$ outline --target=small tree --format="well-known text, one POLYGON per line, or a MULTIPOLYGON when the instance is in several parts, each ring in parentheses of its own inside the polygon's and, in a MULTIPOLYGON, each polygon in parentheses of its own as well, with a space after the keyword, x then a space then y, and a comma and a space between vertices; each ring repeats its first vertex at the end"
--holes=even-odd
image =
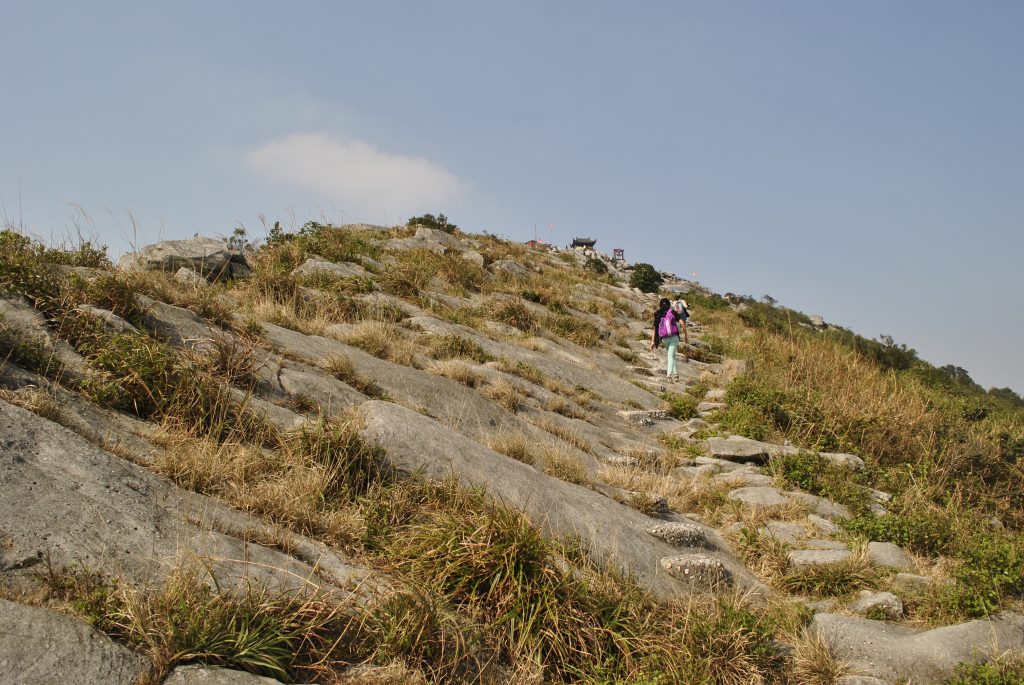
POLYGON ((643 263, 639 263, 635 265, 632 275, 630 278, 630 286, 637 288, 646 293, 652 293, 657 292, 663 283, 663 279, 661 275, 651 264, 643 263))
POLYGON ((443 231, 447 233, 452 233, 459 228, 456 224, 450 223, 447 217, 441 212, 437 217, 429 213, 424 215, 410 218, 407 222, 407 226, 421 225, 426 227, 443 231))

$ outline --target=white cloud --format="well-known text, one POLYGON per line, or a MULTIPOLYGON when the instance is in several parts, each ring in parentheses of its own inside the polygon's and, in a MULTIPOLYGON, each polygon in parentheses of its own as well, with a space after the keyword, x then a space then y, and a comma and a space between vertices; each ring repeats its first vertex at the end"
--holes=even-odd
POLYGON ((437 210, 441 204, 458 196, 463 186, 453 174, 426 159, 384 152, 363 141, 346 139, 321 133, 296 133, 267 143, 246 153, 245 161, 249 168, 273 182, 293 185, 319 194, 333 201, 343 202, 346 207, 403 214, 437 210))

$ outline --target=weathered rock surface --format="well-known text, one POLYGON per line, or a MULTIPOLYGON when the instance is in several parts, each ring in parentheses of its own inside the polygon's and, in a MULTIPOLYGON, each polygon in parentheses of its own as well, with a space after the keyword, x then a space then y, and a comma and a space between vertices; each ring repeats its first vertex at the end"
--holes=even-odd
POLYGON ((1007 611, 994 617, 920 632, 907 627, 874 620, 823 613, 815 615, 810 626, 810 631, 825 640, 842 660, 846 661, 853 671, 894 682, 903 679, 922 685, 936 685, 950 679, 958 663, 974 661, 986 661, 995 654, 1024 649, 1024 616, 1007 611))
POLYGON ((52 418, 62 425, 93 442, 109 449, 127 449, 137 460, 144 461, 160 450, 143 437, 152 432, 153 426, 132 416, 100 407, 90 402, 80 394, 72 392, 32 372, 26 371, 12 364, 0 364, 0 386, 21 394, 44 392, 53 398, 57 414, 52 418))
POLYGON ((733 490, 727 495, 729 499, 735 500, 752 507, 759 508, 763 508, 784 505, 790 503, 790 498, 778 489, 773 487, 759 486, 761 487, 745 487, 733 490))
POLYGON ((0 294, 0 331, 5 331, 23 344, 35 344, 45 354, 50 356, 48 373, 62 372, 71 378, 78 379, 84 377, 87 369, 85 362, 73 348, 50 331, 43 315, 37 311, 22 297, 0 294))
POLYGON ((280 681, 267 677, 258 676, 247 672, 198 664, 191 664, 176 667, 162 685, 278 685, 280 681))
POLYGON ((771 486, 773 479, 764 474, 744 469, 737 469, 715 475, 711 479, 717 483, 722 483, 736 487, 762 487, 771 486))
MULTIPOLYGON (((710 455, 717 458, 733 461, 763 463, 770 458, 785 455, 795 455, 806 451, 791 445, 780 445, 763 442, 733 435, 726 438, 713 437, 708 439, 707 444, 710 455)), ((864 463, 862 459, 854 455, 839 453, 831 453, 824 452, 817 453, 819 457, 839 466, 858 470, 864 468, 864 463)))
POLYGON ((291 273, 295 276, 310 276, 317 275, 332 278, 363 278, 371 276, 362 266, 346 262, 332 262, 316 257, 310 257, 291 273))
POLYGON ((914 571, 916 567, 913 561, 902 548, 892 543, 882 542, 870 542, 867 546, 867 553, 869 558, 874 565, 901 571, 914 571))
POLYGON ((85 313, 102 321, 107 330, 115 334, 126 333, 137 333, 138 331, 132 324, 108 310, 87 304, 81 304, 75 310, 85 313))
POLYGON ((326 548, 296 535, 292 542, 300 559, 245 540, 248 531, 267 531, 265 524, 200 495, 183 491, 157 475, 100 450, 67 429, 0 400, 0 540, 0 573, 29 568, 48 556, 56 567, 78 565, 122 580, 133 587, 158 587, 172 568, 201 559, 223 588, 244 588, 248 583, 278 590, 307 591, 319 588, 348 596, 339 586, 369 582, 369 571, 347 563, 326 548))
POLYGON ((433 229, 425 226, 418 226, 414 236, 405 238, 393 238, 387 241, 385 248, 391 251, 403 251, 415 249, 425 249, 442 254, 452 251, 459 252, 470 249, 470 245, 466 242, 453 235, 437 229, 433 229))
POLYGON ((15 685, 53 685, 59 683, 73 683, 77 685, 133 685, 150 668, 147 660, 115 642, 81 620, 42 608, 21 605, 0 599, 0 682, 15 685))
POLYGON ((700 547, 708 544, 706 528, 690 521, 674 521, 656 524, 648 529, 648 533, 667 542, 672 545, 682 547, 700 547))
POLYGON ((852 675, 846 675, 836 678, 835 685, 892 685, 888 681, 873 677, 874 676, 852 675))
POLYGON ((708 451, 711 457, 732 461, 763 463, 768 460, 771 445, 739 436, 731 436, 727 438, 712 437, 707 440, 708 451))
MULTIPOLYGON (((652 518, 616 503, 586 488, 549 477, 526 465, 492 451, 444 427, 427 417, 390 403, 371 401, 360 407, 366 424, 361 437, 385 450, 388 462, 399 472, 437 481, 453 475, 463 484, 483 488, 495 499, 524 512, 532 522, 548 535, 564 539, 576 539, 597 558, 635 576, 639 583, 663 597, 679 595, 685 586, 672 576, 658 571, 661 558, 679 556, 677 548, 649 534, 652 518)), ((730 553, 724 540, 712 529, 704 527, 705 538, 718 550, 711 555, 720 560, 737 585, 748 588, 759 585, 743 564, 730 553)))
POLYGON ((763 527, 758 532, 762 535, 774 538, 779 541, 785 543, 794 544, 799 540, 807 536, 803 527, 795 523, 780 521, 770 521, 763 527))
POLYGON ((507 342, 495 340, 472 328, 439 320, 432 317, 412 317, 409 322, 431 333, 440 334, 457 333, 479 344, 484 351, 497 358, 506 357, 515 362, 522 362, 538 369, 544 375, 571 387, 579 386, 592 391, 605 400, 621 404, 636 404, 642 409, 662 409, 662 400, 649 392, 641 389, 619 376, 627 367, 627 363, 610 353, 599 354, 584 348, 571 352, 563 345, 545 341, 550 345, 542 352, 527 349, 507 342))
POLYGON ((491 270, 497 275, 503 276, 507 278, 518 278, 526 276, 530 273, 529 269, 515 261, 506 259, 497 260, 490 265, 491 270))
POLYGON ((890 618, 898 618, 902 616, 904 608, 902 601, 895 595, 889 592, 880 592, 876 593, 869 593, 850 604, 848 608, 851 612, 863 615, 870 615, 876 612, 880 612, 890 618))
POLYGON ((788 555, 789 567, 797 570, 806 569, 816 566, 825 566, 838 564, 843 562, 851 557, 851 553, 847 550, 793 550, 788 555))
POLYGON ((925 576, 902 572, 897 574, 893 579, 893 587, 904 591, 915 592, 920 592, 926 590, 932 583, 932 579, 925 576))
POLYGON ((731 575, 720 558, 701 553, 696 553, 662 558, 659 565, 670 575, 686 584, 699 588, 706 589, 725 588, 731 585, 731 575))
POLYGON ((829 520, 816 514, 809 514, 807 517, 808 521, 823 535, 832 535, 837 533, 841 530, 840 526, 829 520))
POLYGON ((184 285, 192 287, 203 287, 209 285, 209 281, 205 277, 198 273, 190 267, 183 266, 174 273, 174 280, 184 285))
POLYGON ((137 253, 129 253, 122 256, 119 262, 119 268, 137 268, 175 273, 182 267, 187 267, 211 280, 245 277, 251 274, 243 254, 228 249, 227 240, 200 237, 190 239, 164 241, 144 247, 137 253))

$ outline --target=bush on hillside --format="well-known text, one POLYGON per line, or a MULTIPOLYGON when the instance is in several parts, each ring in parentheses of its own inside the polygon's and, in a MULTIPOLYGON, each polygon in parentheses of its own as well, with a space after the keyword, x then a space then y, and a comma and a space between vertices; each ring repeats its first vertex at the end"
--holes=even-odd
POLYGON ((603 260, 593 257, 588 257, 583 267, 588 271, 600 275, 608 274, 608 266, 603 260))
POLYGON ((428 213, 421 216, 412 217, 407 221, 406 225, 410 227, 420 225, 429 228, 443 231, 447 233, 452 233, 460 228, 456 224, 449 222, 448 218, 442 213, 437 216, 428 213))
POLYGON ((643 263, 638 263, 635 266, 629 282, 631 287, 637 288, 646 293, 652 293, 657 292, 663 283, 663 279, 661 275, 651 264, 643 263))

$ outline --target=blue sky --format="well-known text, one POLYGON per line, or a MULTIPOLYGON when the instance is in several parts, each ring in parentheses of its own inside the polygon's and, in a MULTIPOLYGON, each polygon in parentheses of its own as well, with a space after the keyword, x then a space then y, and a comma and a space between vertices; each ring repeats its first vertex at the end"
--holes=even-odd
POLYGON ((0 196, 4 218, 46 238, 83 226, 120 253, 132 242, 228 232, 239 223, 261 236, 260 215, 291 226, 313 218, 395 224, 414 214, 443 211, 461 226, 524 240, 551 223, 557 243, 584 234, 598 238, 598 248, 624 247, 628 258, 699 278, 715 290, 771 296, 871 337, 887 332, 936 364, 957 363, 981 383, 1024 391, 1024 309, 1018 264, 1024 249, 1024 40, 1024 4, 1017 2, 384 2, 16 2, 0 1, 3 105, 0 109, 0 196))

